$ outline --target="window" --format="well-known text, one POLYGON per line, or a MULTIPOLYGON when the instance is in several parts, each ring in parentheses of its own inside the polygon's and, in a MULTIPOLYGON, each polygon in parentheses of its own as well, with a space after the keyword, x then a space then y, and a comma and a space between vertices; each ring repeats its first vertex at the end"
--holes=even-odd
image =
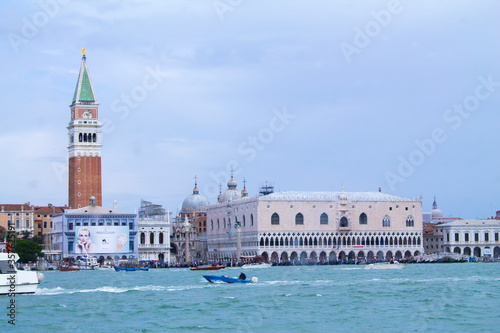
POLYGON ((469 242, 469 233, 466 233, 464 234, 465 242, 469 242))
POLYGON ((214 226, 213 220, 211 220, 211 230, 213 230, 214 226))
POLYGON ((30 223, 29 219, 26 219, 25 222, 25 227, 27 227, 27 229, 30 225, 29 221, 30 223))
POLYGON ((223 229, 227 228, 226 227, 226 221, 224 217, 223 219, 223 229))
POLYGON ((485 233, 484 236, 484 240, 487 242, 489 242, 489 233, 485 233))
POLYGON ((348 224, 348 220, 345 216, 341 218, 340 221, 339 226, 342 227, 348 227, 349 223, 348 224))
POLYGON ((278 214, 276 213, 274 213, 271 218, 271 225, 279 225, 280 219, 278 214))
POLYGON ((20 228, 20 220, 18 219, 16 219, 16 228, 20 228))
POLYGON ((68 242, 68 252, 71 253, 73 252, 73 242, 68 242))
POLYGON ((140 235, 140 244, 145 244, 145 234, 143 231, 140 235))
POLYGON ((363 224, 366 225, 367 223, 367 215, 365 213, 361 213, 359 217, 359 224, 363 224))
POLYGON ((47 226, 47 221, 44 221, 44 227, 46 230, 47 226))
POLYGON ((253 214, 251 214, 251 226, 255 225, 254 224, 253 214))
POLYGON ((247 226, 246 225, 246 219, 244 214, 243 216, 243 227, 247 226))
POLYGON ((163 233, 160 233, 159 236, 159 244, 163 244, 164 242, 164 238, 163 233))
POLYGON ((134 241, 130 241, 129 244, 129 252, 133 252, 134 250, 134 241))
POLYGON ((499 240, 499 233, 495 233, 495 241, 498 242, 499 240))
POLYGON ((414 227, 414 220, 413 215, 412 217, 411 215, 407 217, 406 220, 406 227, 414 227))
POLYGON ((458 242, 459 240, 459 233, 455 233, 455 242, 458 242))
POLYGON ((475 233, 475 241, 478 242, 479 240, 479 233, 475 233))
POLYGON ((129 230, 133 230, 134 224, 133 222, 129 222, 129 230))
POLYGON ((320 217, 320 224, 323 225, 328 225, 328 215, 326 213, 322 213, 320 217))
POLYGON ((73 223, 69 223, 68 225, 68 229, 71 230, 73 230, 73 223))
POLYGON ((390 218, 389 216, 385 216, 383 219, 382 224, 383 227, 390 227, 390 218))
POLYGON ((302 214, 300 213, 298 213, 295 218, 295 224, 298 225, 303 225, 304 223, 304 219, 302 214))
POLYGON ((449 233, 447 233, 446 237, 447 235, 447 242, 451 241, 450 240, 449 233))
POLYGON ((217 220, 217 229, 221 228, 220 227, 220 223, 218 218, 217 220))
POLYGON ((150 244, 154 244, 154 233, 150 233, 150 244))

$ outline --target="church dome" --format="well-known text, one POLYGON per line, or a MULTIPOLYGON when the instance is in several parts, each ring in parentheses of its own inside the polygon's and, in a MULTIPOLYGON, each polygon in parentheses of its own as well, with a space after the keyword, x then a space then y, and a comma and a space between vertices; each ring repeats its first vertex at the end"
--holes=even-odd
POLYGON ((431 220, 440 220, 443 218, 443 214, 441 210, 437 207, 436 199, 434 199, 433 206, 433 207, 431 210, 431 220))
POLYGON ((239 190, 237 190, 237 184, 235 180, 234 181, 233 176, 231 173, 231 178, 227 184, 228 188, 225 192, 220 195, 219 203, 220 202, 225 202, 229 201, 234 200, 241 197, 241 194, 239 190))
POLYGON ((205 212, 209 203, 209 202, 206 197, 200 194, 199 193, 196 182, 195 181, 195 186, 193 190, 193 194, 192 194, 185 198, 182 205, 181 213, 186 214, 197 212, 205 212))

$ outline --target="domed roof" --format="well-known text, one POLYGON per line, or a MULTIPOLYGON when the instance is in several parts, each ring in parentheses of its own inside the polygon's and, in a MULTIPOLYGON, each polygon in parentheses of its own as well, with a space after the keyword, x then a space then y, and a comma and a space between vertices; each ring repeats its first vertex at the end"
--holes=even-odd
POLYGON ((433 207, 431 210, 431 220, 439 220, 443 218, 443 214, 441 210, 437 207, 436 199, 434 199, 433 206, 433 207))
POLYGON ((234 181, 233 176, 231 173, 231 179, 229 180, 227 184, 228 188, 225 192, 220 195, 219 202, 225 202, 236 199, 241 197, 241 194, 239 190, 237 190, 237 184, 235 180, 234 181))
POLYGON ((195 186, 193 190, 193 194, 192 194, 185 198, 182 205, 181 213, 185 214, 197 212, 204 212, 209 204, 209 202, 206 197, 200 194, 199 193, 196 182, 195 181, 195 186))

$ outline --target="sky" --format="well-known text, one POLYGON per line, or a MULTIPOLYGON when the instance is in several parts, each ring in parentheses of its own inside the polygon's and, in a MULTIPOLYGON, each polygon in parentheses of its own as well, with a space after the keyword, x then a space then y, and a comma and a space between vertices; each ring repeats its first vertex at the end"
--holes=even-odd
POLYGON ((102 167, 103 206, 112 207, 115 199, 121 211, 134 212, 142 199, 160 204, 172 212, 179 210, 185 197, 192 193, 196 174, 200 192, 214 204, 221 182, 224 191, 232 169, 240 191, 244 181, 252 197, 267 180, 278 191, 341 191, 378 191, 413 198, 423 197, 423 211, 430 211, 435 196, 445 217, 488 218, 500 209, 499 132, 500 114, 500 1, 296 1, 292 0, 90 1, 49 0, 33 1, 1 1, 0 88, 3 109, 0 136, 0 202, 65 205, 68 200, 68 127, 71 103, 82 59, 81 48, 85 48, 88 67, 98 101, 103 130, 102 167))

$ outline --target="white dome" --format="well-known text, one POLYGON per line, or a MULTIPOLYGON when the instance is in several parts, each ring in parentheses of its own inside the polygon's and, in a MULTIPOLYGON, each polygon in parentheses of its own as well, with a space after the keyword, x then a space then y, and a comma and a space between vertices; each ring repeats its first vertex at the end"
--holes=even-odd
POLYGON ((185 198, 182 205, 181 213, 185 214, 197 212, 206 212, 207 207, 209 204, 209 202, 206 197, 200 194, 196 184, 192 194, 185 198))

